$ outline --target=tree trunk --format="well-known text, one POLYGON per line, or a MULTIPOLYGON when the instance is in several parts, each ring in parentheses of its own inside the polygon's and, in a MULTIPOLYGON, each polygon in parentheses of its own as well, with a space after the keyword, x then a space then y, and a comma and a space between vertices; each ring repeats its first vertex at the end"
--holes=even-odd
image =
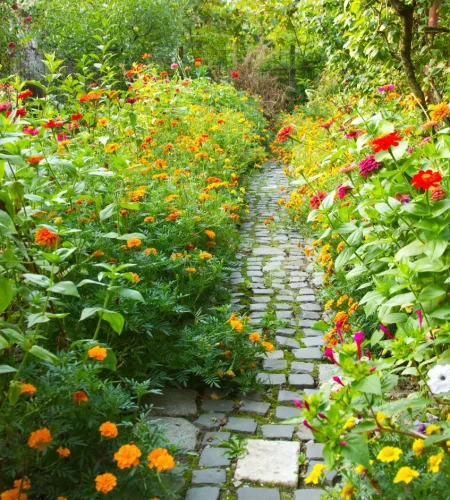
POLYGON ((421 102, 422 106, 426 107, 425 96, 417 78, 411 55, 411 51, 413 35, 415 3, 411 4, 406 4, 399 0, 389 0, 390 4, 396 13, 402 20, 402 34, 400 44, 400 55, 406 79, 413 93, 421 102))
POLYGON ((295 44, 291 44, 293 45, 290 45, 290 58, 289 81, 289 85, 294 89, 295 89, 295 85, 296 67, 296 49, 295 44))

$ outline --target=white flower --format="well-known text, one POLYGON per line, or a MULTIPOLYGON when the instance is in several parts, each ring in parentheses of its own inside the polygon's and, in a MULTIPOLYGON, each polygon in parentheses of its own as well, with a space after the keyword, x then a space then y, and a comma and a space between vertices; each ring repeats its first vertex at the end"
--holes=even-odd
POLYGON ((450 392, 450 364, 444 365, 437 364, 428 372, 429 380, 429 386, 432 392, 435 394, 450 392))

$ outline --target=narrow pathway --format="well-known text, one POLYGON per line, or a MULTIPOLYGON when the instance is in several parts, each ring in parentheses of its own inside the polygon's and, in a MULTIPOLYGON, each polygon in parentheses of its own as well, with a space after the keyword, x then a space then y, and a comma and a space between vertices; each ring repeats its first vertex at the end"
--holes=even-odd
POLYGON ((304 426, 285 425, 279 422, 301 414, 292 401, 302 399, 302 393, 313 393, 319 385, 330 377, 332 365, 324 364, 320 348, 322 332, 310 328, 321 317, 322 312, 314 291, 321 284, 322 276, 314 272, 312 258, 305 256, 303 246, 308 243, 290 226, 289 218, 278 201, 283 195, 282 186, 289 187, 281 167, 269 162, 252 179, 247 191, 249 212, 242 224, 243 241, 236 269, 231 275, 233 290, 233 308, 242 313, 250 313, 254 331, 261 333, 261 319, 268 314, 284 323, 282 327, 277 326, 274 341, 277 348, 264 359, 258 379, 264 390, 236 399, 221 399, 219 390, 209 399, 204 398, 198 407, 199 398, 195 391, 168 390, 164 396, 155 398, 155 405, 164 408, 160 414, 170 416, 162 419, 167 425, 173 439, 179 438, 184 448, 199 451, 199 460, 193 461, 191 483, 186 495, 186 500, 318 500, 322 491, 303 482, 317 461, 323 461, 321 444, 315 443, 311 432, 304 426), (223 441, 228 442, 233 435, 247 439, 246 454, 235 461, 224 456, 223 441))

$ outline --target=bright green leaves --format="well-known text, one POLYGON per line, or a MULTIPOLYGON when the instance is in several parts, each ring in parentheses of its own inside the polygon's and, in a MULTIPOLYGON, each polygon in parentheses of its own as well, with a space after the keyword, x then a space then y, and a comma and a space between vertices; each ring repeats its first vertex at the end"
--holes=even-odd
POLYGON ((13 290, 10 283, 8 282, 10 281, 3 277, 0 277, 0 314, 7 309, 13 297, 13 290))

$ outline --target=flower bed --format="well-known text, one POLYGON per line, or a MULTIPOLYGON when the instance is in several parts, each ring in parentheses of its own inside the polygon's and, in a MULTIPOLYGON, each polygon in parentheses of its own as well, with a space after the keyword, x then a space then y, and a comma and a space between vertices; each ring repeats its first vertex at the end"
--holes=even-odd
POLYGON ((316 239, 304 252, 315 256, 324 276, 323 298, 329 314, 329 322, 319 322, 314 328, 324 330, 325 355, 337 368, 320 392, 297 403, 304 410, 300 422, 312 430, 317 441, 324 443, 325 467, 317 465, 307 482, 324 485, 324 470, 337 469, 344 478, 344 486, 339 486, 340 498, 431 498, 444 498, 450 470, 450 441, 449 288, 448 219, 450 215, 449 178, 450 137, 446 122, 450 108, 445 102, 431 108, 425 123, 421 123, 420 111, 412 98, 394 93, 392 86, 383 86, 370 102, 351 100, 338 108, 328 107, 321 116, 312 116, 311 111, 287 116, 272 150, 287 163, 286 175, 295 177, 298 186, 286 203, 296 220, 308 221, 316 239))

